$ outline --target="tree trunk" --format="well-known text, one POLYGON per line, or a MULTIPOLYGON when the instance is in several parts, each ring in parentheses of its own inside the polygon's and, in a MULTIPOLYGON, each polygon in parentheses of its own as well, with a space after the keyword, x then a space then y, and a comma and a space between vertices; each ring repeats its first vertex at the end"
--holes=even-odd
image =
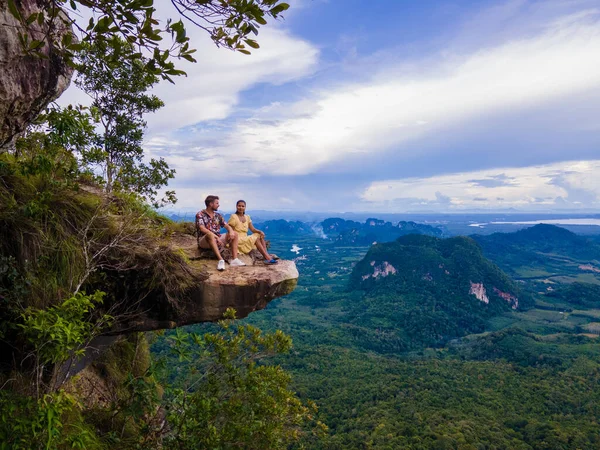
MULTIPOLYGON (((107 147, 106 140, 104 141, 106 156, 106 178, 107 176, 106 192, 109 193, 112 191, 113 177, 112 154, 111 150, 107 147)), ((108 134, 108 128, 105 124, 105 133, 104 131, 105 138, 108 134)))

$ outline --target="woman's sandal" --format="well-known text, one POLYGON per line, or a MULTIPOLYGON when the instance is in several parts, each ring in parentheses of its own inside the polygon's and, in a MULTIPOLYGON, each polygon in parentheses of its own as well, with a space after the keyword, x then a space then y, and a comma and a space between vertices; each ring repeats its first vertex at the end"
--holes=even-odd
POLYGON ((277 260, 273 259, 269 260, 264 260, 264 264, 269 265, 277 264, 278 262, 277 260))

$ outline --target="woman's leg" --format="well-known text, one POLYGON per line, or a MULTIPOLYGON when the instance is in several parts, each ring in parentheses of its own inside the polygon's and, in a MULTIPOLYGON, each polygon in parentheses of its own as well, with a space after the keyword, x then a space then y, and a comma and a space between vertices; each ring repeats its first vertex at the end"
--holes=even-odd
MULTIPOLYGON (((266 240, 264 235, 262 235, 261 234, 260 239, 266 251, 268 252, 268 248, 266 240)), ((274 256, 269 253, 269 254, 272 260, 274 256)))
POLYGON ((264 237, 264 236, 260 235, 262 236, 259 236, 259 238, 264 248, 267 249, 267 246, 266 241, 264 237))
MULTIPOLYGON (((268 252, 268 248, 267 243, 264 236, 261 235, 260 238, 263 245, 266 251, 268 252)), ((271 259, 273 259, 273 255, 269 253, 271 259)))
POLYGON ((227 240, 229 240, 231 250, 232 254, 232 259, 236 259, 238 256, 238 240, 239 238, 237 234, 237 232, 233 238, 228 232, 227 236, 227 240))
POLYGON ((266 260, 270 260, 272 259, 268 252, 267 253, 266 247, 264 244, 264 240, 260 239, 255 240, 255 244, 258 250, 263 256, 266 260))

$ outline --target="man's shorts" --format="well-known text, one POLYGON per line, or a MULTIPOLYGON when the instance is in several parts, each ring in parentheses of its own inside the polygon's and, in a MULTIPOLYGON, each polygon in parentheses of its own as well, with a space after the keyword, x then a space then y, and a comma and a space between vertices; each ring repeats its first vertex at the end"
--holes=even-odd
MULTIPOLYGON (((208 240, 207 235, 203 235, 198 242, 199 247, 203 249, 211 249, 210 244, 208 240)), ((217 244, 221 249, 225 247, 227 242, 227 234, 224 234, 217 238, 217 244)))

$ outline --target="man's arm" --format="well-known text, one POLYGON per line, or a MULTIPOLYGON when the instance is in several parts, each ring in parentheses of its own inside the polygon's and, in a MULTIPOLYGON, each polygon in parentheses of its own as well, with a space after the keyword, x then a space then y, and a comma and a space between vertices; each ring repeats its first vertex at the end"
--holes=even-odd
POLYGON ((201 216, 201 212, 198 212, 195 219, 196 225, 197 230, 204 235, 210 234, 214 234, 207 228, 206 227, 203 220, 201 216))
POLYGON ((233 230, 233 229, 228 223, 224 223, 224 227, 227 231, 229 236, 232 238, 236 236, 237 234, 237 232, 233 230))
POLYGON ((206 235, 207 234, 215 234, 207 228, 200 222, 198 228, 202 234, 206 235))

